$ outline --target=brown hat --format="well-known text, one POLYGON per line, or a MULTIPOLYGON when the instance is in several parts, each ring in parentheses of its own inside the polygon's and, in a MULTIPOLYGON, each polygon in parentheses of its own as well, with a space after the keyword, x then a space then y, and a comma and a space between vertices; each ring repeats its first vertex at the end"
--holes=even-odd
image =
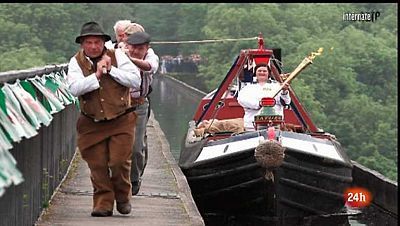
POLYGON ((80 43, 82 42, 82 38, 88 36, 102 36, 105 42, 111 40, 111 37, 103 32, 103 30, 99 24, 95 22, 91 21, 93 22, 88 22, 83 25, 81 29, 81 32, 79 36, 77 36, 75 41, 76 43, 80 43))
POLYGON ((150 43, 151 39, 150 35, 148 33, 144 32, 136 32, 128 36, 127 43, 133 45, 143 44, 146 43, 150 43))

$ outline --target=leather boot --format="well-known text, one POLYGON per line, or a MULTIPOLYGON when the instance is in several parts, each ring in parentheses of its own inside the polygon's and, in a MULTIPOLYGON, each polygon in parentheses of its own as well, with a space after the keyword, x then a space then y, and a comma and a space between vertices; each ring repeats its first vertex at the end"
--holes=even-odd
POLYGON ((122 214, 129 214, 131 211, 131 204, 128 200, 128 202, 122 203, 117 202, 117 211, 122 214))
POLYGON ((91 214, 92 217, 103 217, 112 216, 113 214, 113 212, 111 211, 95 210, 93 210, 91 214))

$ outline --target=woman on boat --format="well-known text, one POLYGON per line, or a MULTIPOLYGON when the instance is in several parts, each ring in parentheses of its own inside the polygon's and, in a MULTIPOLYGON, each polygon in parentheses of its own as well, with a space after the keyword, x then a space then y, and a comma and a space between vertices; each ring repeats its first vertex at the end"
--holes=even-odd
MULTIPOLYGON (((241 89, 239 93, 237 98, 239 103, 244 109, 244 125, 246 131, 255 131, 254 122, 254 116, 260 111, 261 107, 260 102, 263 97, 268 97, 268 93, 273 93, 273 91, 279 89, 280 83, 270 79, 270 68, 265 64, 261 64, 256 66, 255 71, 255 75, 258 83, 248 85, 241 89)), ((284 107, 290 104, 291 100, 288 89, 288 83, 279 92, 275 97, 276 103, 274 107, 275 111, 283 117, 283 113, 284 107)))

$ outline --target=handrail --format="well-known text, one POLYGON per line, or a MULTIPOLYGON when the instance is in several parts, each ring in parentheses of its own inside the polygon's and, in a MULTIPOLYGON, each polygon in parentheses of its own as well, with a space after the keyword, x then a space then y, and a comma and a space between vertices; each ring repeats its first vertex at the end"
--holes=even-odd
POLYGON ((24 79, 37 76, 37 75, 41 75, 48 74, 55 71, 62 70, 66 70, 69 64, 65 63, 64 64, 56 65, 49 65, 42 67, 36 67, 28 69, 22 70, 15 70, 3 72, 0 72, 0 83, 2 84, 6 82, 10 83, 15 81, 18 79, 24 79))
MULTIPOLYGON (((41 211, 48 206, 53 193, 64 179, 72 159, 76 150, 76 131, 75 124, 79 115, 78 107, 73 104, 76 101, 65 102, 56 94, 56 100, 65 107, 58 112, 59 107, 51 110, 52 118, 50 123, 46 125, 44 119, 40 121, 40 129, 31 125, 31 130, 37 130, 37 134, 27 137, 16 133, 14 138, 20 137, 22 139, 18 142, 17 139, 9 140, 10 145, 3 146, 1 152, 7 154, 6 158, 0 154, 0 164, 7 163, 0 168, 0 174, 6 172, 6 185, 0 183, 0 194, 3 189, 4 193, 0 195, 0 226, 33 225, 41 211)), ((53 81, 64 82, 64 72, 68 72, 68 64, 61 64, 59 65, 50 65, 22 70, 17 70, 2 72, 0 74, 0 87, 9 85, 11 86, 1 88, 2 94, 0 101, 4 102, 8 99, 11 107, 12 98, 4 93, 5 88, 11 89, 18 80, 31 80, 32 86, 34 92, 30 93, 40 104, 44 104, 45 99, 50 100, 34 82, 53 81)), ((58 86, 57 94, 61 94, 62 90, 67 91, 64 86, 58 86)), ((21 112, 17 112, 21 117, 28 116, 24 114, 25 110, 21 109, 21 112)), ((30 124, 29 117, 26 117, 26 124, 30 124)), ((3 128, 4 124, 1 125, 3 132, 8 132, 3 128)), ((46 88, 45 84, 41 84, 43 89, 46 88)), ((50 109, 43 109, 47 111, 50 113, 50 109)), ((73 97, 63 96, 68 99, 73 97)), ((2 120, 8 120, 4 116, 2 120)), ((35 124, 38 126, 39 120, 35 124)), ((14 90, 8 90, 14 93, 14 90)))

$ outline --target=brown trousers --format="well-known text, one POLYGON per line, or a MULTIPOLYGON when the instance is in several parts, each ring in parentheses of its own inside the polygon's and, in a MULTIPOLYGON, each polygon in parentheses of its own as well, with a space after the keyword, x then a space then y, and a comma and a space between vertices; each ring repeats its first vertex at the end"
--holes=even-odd
POLYGON ((113 211, 114 200, 118 202, 125 202, 130 201, 132 194, 130 176, 132 149, 134 140, 136 117, 136 113, 132 112, 108 122, 95 122, 91 119, 85 116, 81 115, 77 121, 78 143, 78 147, 83 158, 87 163, 91 173, 91 180, 93 188, 93 210, 100 211, 113 211))

